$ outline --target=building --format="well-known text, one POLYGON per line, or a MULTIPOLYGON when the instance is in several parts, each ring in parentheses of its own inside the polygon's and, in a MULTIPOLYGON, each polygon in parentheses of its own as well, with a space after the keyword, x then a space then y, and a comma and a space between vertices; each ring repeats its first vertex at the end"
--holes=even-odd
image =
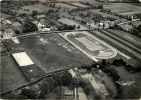
POLYGON ((42 18, 42 20, 41 18, 37 25, 39 31, 50 31, 51 29, 49 25, 47 24, 46 20, 42 18))

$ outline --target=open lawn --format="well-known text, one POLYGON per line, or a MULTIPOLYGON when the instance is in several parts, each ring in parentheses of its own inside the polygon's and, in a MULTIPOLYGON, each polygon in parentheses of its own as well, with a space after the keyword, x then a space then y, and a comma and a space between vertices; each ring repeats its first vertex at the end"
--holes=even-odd
POLYGON ((57 2, 56 7, 66 8, 69 9, 74 9, 78 7, 71 5, 70 5, 63 3, 58 3, 57 2))
POLYGON ((141 13, 141 7, 134 5, 133 5, 126 3, 111 3, 107 5, 104 5, 104 8, 110 9, 112 12, 115 12, 122 15, 130 15, 134 14, 141 13))
POLYGON ((0 71, 0 93, 8 91, 16 88, 22 86, 22 85, 27 83, 27 82, 18 68, 17 64, 16 63, 12 57, 13 56, 7 55, 3 55, 5 56, 1 56, 1 60, 0 71))
POLYGON ((71 3, 74 5, 84 8, 88 7, 90 6, 79 3, 71 3))
POLYGON ((35 10, 41 13, 43 12, 47 12, 49 9, 50 8, 46 6, 41 4, 35 4, 33 5, 23 6, 21 10, 20 8, 18 11, 20 13, 30 13, 28 14, 32 13, 33 10, 35 10))
POLYGON ((78 23, 77 22, 67 18, 60 18, 58 21, 64 24, 71 25, 76 25, 76 26, 80 25, 81 26, 80 29, 81 30, 86 30, 87 28, 83 26, 78 23))
MULTIPOLYGON (((39 35, 33 36, 21 38, 22 37, 19 38, 20 44, 14 44, 11 40, 10 42, 13 48, 12 53, 22 52, 25 51, 32 60, 33 61, 35 65, 31 67, 37 67, 38 67, 47 74, 53 73, 55 71, 63 70, 68 69, 74 67, 80 67, 81 65, 90 64, 94 61, 91 60, 86 56, 67 42, 61 37, 59 35, 55 34, 51 33, 53 34, 39 35)), ((23 84, 27 83, 24 76, 21 72, 18 66, 14 60, 11 55, 7 56, 2 56, 2 60, 1 61, 2 63, 0 67, 0 71, 2 71, 1 76, 0 83, 1 89, 0 87, 0 92, 4 92, 18 87, 23 85, 23 84)), ((27 69, 28 68, 24 69, 22 68, 23 71, 25 71, 25 76, 30 78, 30 74, 28 72, 26 75, 27 69)), ((40 72, 36 70, 37 68, 34 71, 34 68, 32 68, 33 70, 33 72, 40 72)), ((33 73, 34 76, 41 76, 33 73)))
POLYGON ((46 73, 52 72, 58 70, 71 67, 78 67, 84 64, 90 64, 92 61, 86 57, 86 56, 76 49, 69 44, 62 38, 56 34, 52 34, 41 35, 28 37, 24 38, 20 38, 20 40, 21 44, 17 45, 16 49, 25 48, 25 50, 29 55, 35 64, 36 65, 43 69, 46 73))

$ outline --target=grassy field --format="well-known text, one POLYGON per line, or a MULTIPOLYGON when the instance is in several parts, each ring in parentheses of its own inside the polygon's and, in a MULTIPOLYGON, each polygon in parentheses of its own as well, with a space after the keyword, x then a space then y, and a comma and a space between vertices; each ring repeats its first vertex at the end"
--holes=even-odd
MULTIPOLYGON (((76 26, 80 25, 80 24, 75 21, 72 20, 67 18, 60 18, 58 21, 64 24, 71 25, 76 25, 76 26)), ((81 25, 80 29, 81 30, 86 30, 87 28, 81 25)))
POLYGON ((0 77, 0 93, 8 91, 12 89, 14 89, 20 86, 22 86, 22 85, 27 83, 27 82, 22 74, 18 68, 18 67, 13 58, 9 55, 4 55, 6 56, 1 56, 1 60, 0 71, 1 72, 0 77))
POLYGON ((104 5, 104 9, 105 8, 113 10, 111 11, 114 12, 124 15, 130 15, 138 13, 141 13, 141 7, 134 5, 133 5, 126 3, 110 3, 112 4, 104 5))
POLYGON ((74 5, 84 8, 89 7, 89 6, 79 3, 71 3, 74 5))
POLYGON ((57 2, 56 7, 59 7, 69 9, 74 9, 78 7, 74 6, 62 3, 58 3, 57 2))
POLYGON ((18 11, 20 13, 30 13, 28 14, 32 13, 33 10, 35 10, 39 12, 40 13, 47 12, 49 8, 50 7, 40 4, 35 4, 33 5, 23 6, 21 10, 20 8, 18 11))
POLYGON ((36 65, 42 68, 43 68, 46 73, 53 72, 53 71, 65 68, 69 66, 73 67, 78 67, 84 64, 90 64, 91 62, 91 60, 86 57, 86 56, 76 49, 69 44, 59 36, 57 34, 53 34, 53 33, 51 34, 34 36, 26 38, 20 38, 21 42, 21 44, 16 47, 19 48, 21 47, 26 49, 25 50, 29 55, 36 65))
MULTIPOLYGON (((20 44, 18 45, 11 42, 13 49, 12 53, 17 52, 25 51, 29 56, 35 64, 35 66, 39 67, 40 68, 46 73, 48 74, 53 72, 56 71, 67 69, 73 67, 80 67, 81 65, 90 64, 94 61, 91 60, 86 56, 67 42, 57 34, 47 34, 45 35, 41 35, 28 37, 24 38, 20 38, 20 44)), ((24 76, 21 72, 11 55, 7 56, 2 56, 2 63, 0 67, 0 69, 2 73, 1 75, 2 77, 0 80, 0 87, 1 85, 0 92, 2 92, 7 91, 18 87, 23 85, 23 84, 27 83, 24 76)), ((27 73, 26 77, 30 77, 30 74, 27 73)), ((36 69, 34 72, 37 72, 36 69)), ((35 74, 36 77, 36 73, 35 74)), ((38 74, 37 76, 39 76, 38 74)))

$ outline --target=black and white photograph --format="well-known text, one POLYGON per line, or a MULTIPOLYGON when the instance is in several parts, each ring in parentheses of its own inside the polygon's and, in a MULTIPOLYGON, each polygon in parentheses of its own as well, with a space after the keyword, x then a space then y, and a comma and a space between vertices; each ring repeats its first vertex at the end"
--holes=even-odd
POLYGON ((0 0, 0 100, 25 100, 23 99, 32 100, 80 100, 141 100, 141 0, 0 0))

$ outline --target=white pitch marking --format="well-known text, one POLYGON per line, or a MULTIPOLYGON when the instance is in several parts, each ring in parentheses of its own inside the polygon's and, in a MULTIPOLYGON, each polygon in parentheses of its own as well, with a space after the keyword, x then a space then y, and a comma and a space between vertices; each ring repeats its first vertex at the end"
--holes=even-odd
MULTIPOLYGON (((107 46, 114 49, 121 55, 127 59, 128 59, 128 60, 132 58, 130 57, 117 49, 112 46, 108 44, 102 40, 98 38, 93 35, 92 36, 98 40, 98 41, 107 46)), ((89 35, 91 35, 90 33, 89 35)))
MULTIPOLYGON (((129 60, 130 59, 132 58, 127 55, 123 53, 117 49, 110 45, 106 43, 102 40, 98 38, 93 35, 90 34, 90 33, 86 35, 88 35, 91 36, 97 40, 99 42, 107 46, 107 47, 115 49, 118 53, 124 57, 129 60)), ((85 54, 90 58, 95 61, 98 62, 98 60, 94 57, 90 55, 85 51, 78 46, 74 43, 65 37, 64 35, 60 34, 59 35, 69 42, 78 49, 85 54)), ((84 33, 85 35, 85 32, 84 33)), ((87 33, 88 33, 88 32, 87 31, 87 33)))

